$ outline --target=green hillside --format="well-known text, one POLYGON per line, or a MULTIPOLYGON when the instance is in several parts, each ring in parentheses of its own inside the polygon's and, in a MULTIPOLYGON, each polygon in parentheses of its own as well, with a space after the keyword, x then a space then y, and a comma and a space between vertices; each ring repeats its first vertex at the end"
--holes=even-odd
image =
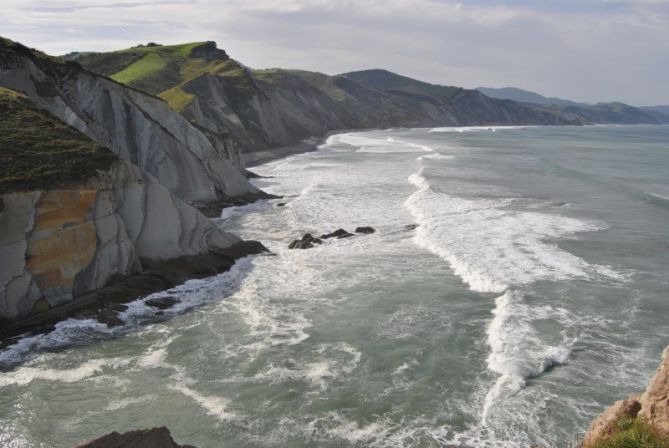
POLYGON ((82 53, 74 54, 70 57, 92 71, 108 76, 116 81, 161 97, 167 101, 174 110, 181 111, 193 101, 195 97, 181 89, 184 84, 202 75, 211 74, 228 78, 239 87, 244 88, 244 84, 249 82, 246 71, 239 63, 229 58, 225 52, 217 48, 215 42, 194 42, 185 44, 173 45, 150 44, 107 53, 82 53))
POLYGON ((85 180, 95 175, 98 170, 107 170, 117 158, 111 151, 97 144, 80 132, 62 122, 47 112, 37 108, 33 104, 24 94, 0 87, 0 164, 3 168, 0 177, 0 193, 47 188, 85 180))

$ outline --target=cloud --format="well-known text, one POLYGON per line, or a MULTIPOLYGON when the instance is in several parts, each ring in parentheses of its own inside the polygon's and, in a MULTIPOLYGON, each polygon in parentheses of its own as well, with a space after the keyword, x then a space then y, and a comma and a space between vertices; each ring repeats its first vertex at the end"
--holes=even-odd
POLYGON ((172 43, 210 39, 215 40, 235 58, 254 67, 277 66, 315 70, 331 73, 374 67, 382 67, 429 81, 470 87, 511 85, 538 90, 542 93, 589 101, 618 99, 633 103, 669 103, 669 93, 664 85, 669 62, 669 2, 657 0, 507 0, 450 1, 446 0, 206 0, 189 1, 169 0, 51 0, 4 0, 0 34, 55 54, 76 50, 112 50, 149 41, 172 43))

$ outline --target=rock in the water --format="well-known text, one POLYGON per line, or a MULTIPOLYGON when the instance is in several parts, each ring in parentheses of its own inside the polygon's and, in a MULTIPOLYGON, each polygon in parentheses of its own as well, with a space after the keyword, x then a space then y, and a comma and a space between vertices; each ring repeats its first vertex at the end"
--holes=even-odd
POLYGON ((357 227, 355 230, 356 233, 366 234, 370 234, 375 233, 376 230, 373 228, 369 226, 364 226, 360 227, 357 227))
POLYGON ((196 448, 189 445, 179 445, 173 440, 169 431, 166 427, 151 428, 153 429, 131 431, 121 434, 115 431, 102 437, 77 444, 74 448, 196 448))
POLYGON ((164 310, 170 308, 180 301, 175 298, 170 296, 146 300, 145 304, 151 307, 156 308, 160 310, 164 310))
POLYGON ((345 238, 353 236, 354 235, 350 233, 345 230, 340 228, 328 234, 321 235, 322 240, 323 239, 327 239, 335 237, 339 239, 345 238))
POLYGON ((283 207, 287 205, 285 202, 280 202, 282 203, 277 203, 276 206, 279 207, 283 207))
POLYGON ((407 231, 411 231, 416 229, 419 225, 420 224, 411 224, 404 226, 403 230, 407 231))
POLYGON ((108 308, 104 308, 97 312, 97 318, 98 322, 106 324, 109 327, 113 327, 120 326, 124 325, 124 321, 118 317, 118 312, 112 309, 108 308))
POLYGON ((301 239, 295 240, 289 245, 289 249, 306 249, 314 247, 314 244, 321 244, 322 240, 314 237, 310 234, 305 234, 301 239))

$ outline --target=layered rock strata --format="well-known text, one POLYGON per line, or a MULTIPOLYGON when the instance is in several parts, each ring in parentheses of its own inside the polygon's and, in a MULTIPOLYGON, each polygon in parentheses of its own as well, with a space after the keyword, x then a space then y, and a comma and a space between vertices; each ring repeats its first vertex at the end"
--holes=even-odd
MULTIPOLYGON (((164 289, 190 276, 211 273, 229 268, 235 258, 263 250, 259 243, 246 243, 232 234, 221 231, 212 221, 178 198, 157 181, 126 162, 120 161, 107 171, 77 187, 9 193, 2 195, 3 208, 0 214, 0 316, 5 322, 20 320, 34 314, 41 314, 70 302, 74 299, 148 270, 163 272, 161 281, 152 289, 164 289)), ((140 287, 141 292, 147 292, 146 288, 140 287)))

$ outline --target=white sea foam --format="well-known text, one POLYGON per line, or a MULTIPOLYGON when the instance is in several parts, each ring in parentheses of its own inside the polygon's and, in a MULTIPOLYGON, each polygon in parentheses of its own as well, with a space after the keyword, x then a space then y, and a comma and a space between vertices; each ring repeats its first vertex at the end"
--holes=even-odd
POLYGON ((4 373, 0 378, 0 387, 5 387, 11 385, 25 385, 37 380, 69 383, 81 381, 99 374, 106 368, 118 368, 126 366, 130 363, 130 359, 116 358, 107 358, 105 359, 96 359, 87 361, 74 368, 66 369, 53 369, 38 367, 21 367, 12 372, 4 373))
POLYGON ((227 421, 239 418, 235 413, 228 410, 230 401, 222 397, 214 396, 210 396, 202 394, 182 383, 180 384, 172 385, 168 386, 169 388, 179 392, 195 401, 199 405, 210 415, 222 421, 227 421))
POLYGON ((442 192, 435 191, 421 171, 410 176, 407 180, 419 188, 405 203, 419 224, 415 236, 416 243, 445 259, 456 273, 473 290, 483 292, 502 292, 511 285, 527 284, 540 280, 561 280, 571 278, 587 278, 593 275, 616 275, 612 270, 592 265, 559 248, 551 241, 572 236, 579 232, 595 231, 604 228, 602 224, 550 214, 509 209, 512 199, 466 199, 454 197, 442 192))
POLYGON ((441 127, 433 128, 427 132, 433 133, 461 132, 495 132, 499 130, 510 130, 530 128, 536 126, 466 126, 462 127, 441 127))
POLYGON ((484 423, 494 406, 499 400, 517 393, 525 384, 527 378, 537 375, 554 365, 564 364, 568 359, 575 340, 562 341, 562 345, 545 345, 532 325, 536 320, 568 318, 566 311, 548 306, 533 306, 525 302, 522 293, 509 290, 495 300, 496 307, 493 311, 494 317, 487 330, 487 341, 491 351, 487 360, 488 369, 501 375, 486 395, 482 415, 484 423))

